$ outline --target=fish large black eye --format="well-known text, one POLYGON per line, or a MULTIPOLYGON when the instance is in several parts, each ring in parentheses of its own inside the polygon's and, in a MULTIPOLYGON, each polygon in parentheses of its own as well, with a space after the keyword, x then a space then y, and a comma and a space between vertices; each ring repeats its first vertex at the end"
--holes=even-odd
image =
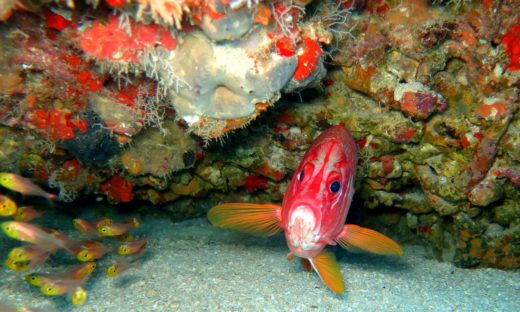
POLYGON ((301 182, 303 180, 304 176, 304 172, 302 169, 298 174, 297 178, 299 182, 300 181, 301 182))
POLYGON ((340 182, 336 181, 335 181, 331 183, 330 187, 330 191, 334 193, 338 192, 340 189, 340 182))

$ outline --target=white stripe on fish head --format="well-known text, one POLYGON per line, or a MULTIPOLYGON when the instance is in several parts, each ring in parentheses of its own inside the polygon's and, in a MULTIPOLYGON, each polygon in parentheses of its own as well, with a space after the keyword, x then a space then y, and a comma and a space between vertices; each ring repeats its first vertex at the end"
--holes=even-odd
POLYGON ((333 171, 340 158, 339 157, 340 150, 338 149, 338 145, 331 141, 327 141, 317 147, 318 151, 316 159, 309 161, 314 165, 314 169, 309 180, 313 183, 307 183, 302 190, 302 193, 305 194, 309 192, 314 183, 319 183, 319 190, 315 196, 320 201, 324 199, 324 193, 326 189, 327 183, 327 178, 329 174, 333 171))

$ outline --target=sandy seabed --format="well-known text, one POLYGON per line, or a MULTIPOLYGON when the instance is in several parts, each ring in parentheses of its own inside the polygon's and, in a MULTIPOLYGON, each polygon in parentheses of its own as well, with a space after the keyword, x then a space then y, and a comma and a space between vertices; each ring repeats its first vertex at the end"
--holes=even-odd
MULTIPOLYGON (((520 311, 520 271, 503 271, 492 269, 460 269, 448 263, 441 263, 428 258, 423 248, 416 246, 404 246, 405 256, 398 258, 379 256, 360 253, 351 253, 335 248, 342 270, 347 290, 341 297, 328 290, 315 273, 307 273, 298 261, 287 262, 286 257, 288 251, 282 234, 272 238, 261 238, 235 232, 214 228, 204 219, 195 219, 178 223, 155 217, 148 217, 143 220, 139 233, 150 237, 148 253, 139 269, 131 269, 115 279, 108 279, 103 272, 113 259, 113 255, 99 261, 97 270, 85 286, 88 293, 88 302, 82 307, 73 307, 65 297, 46 297, 33 287, 23 281, 23 274, 11 271, 4 267, 0 268, 0 302, 12 306, 27 306, 49 311, 307 311, 520 311)), ((62 263, 61 259, 51 259, 37 271, 44 271, 62 263)), ((2 258, 10 251, 4 247, 2 258)))

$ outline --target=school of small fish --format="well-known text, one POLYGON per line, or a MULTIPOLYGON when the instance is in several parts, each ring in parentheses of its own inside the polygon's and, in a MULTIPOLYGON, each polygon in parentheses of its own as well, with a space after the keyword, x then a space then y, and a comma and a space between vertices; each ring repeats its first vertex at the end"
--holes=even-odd
MULTIPOLYGON (((129 269, 138 268, 142 261, 142 257, 148 242, 148 237, 136 238, 129 232, 140 227, 137 218, 130 218, 126 222, 118 223, 109 218, 101 218, 97 220, 74 219, 73 224, 76 230, 86 237, 86 240, 73 240, 63 233, 31 222, 45 216, 44 212, 38 210, 31 206, 19 207, 15 201, 5 194, 0 194, 0 218, 11 218, 1 223, 0 227, 4 234, 13 239, 21 241, 22 245, 14 248, 9 252, 4 263, 9 269, 20 272, 32 271, 51 257, 61 251, 82 262, 70 268, 66 272, 50 273, 42 273, 32 272, 25 276, 26 282, 38 288, 42 294, 49 296, 57 296, 66 295, 71 303, 76 306, 83 305, 87 299, 85 284, 96 268, 96 261, 113 252, 118 260, 110 264, 106 270, 106 275, 112 278, 129 269)), ((45 191, 28 179, 12 173, 0 173, 0 186, 13 192, 19 193, 25 196, 38 196, 50 201, 54 200, 56 196, 45 191)), ((0 303, 0 311, 3 309, 0 303)))

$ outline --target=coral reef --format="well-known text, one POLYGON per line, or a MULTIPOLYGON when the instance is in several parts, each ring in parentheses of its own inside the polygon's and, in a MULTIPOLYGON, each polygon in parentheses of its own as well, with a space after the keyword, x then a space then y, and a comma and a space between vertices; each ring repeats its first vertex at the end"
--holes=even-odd
POLYGON ((29 1, 8 2, 0 10, 0 44, 7 49, 0 54, 0 147, 0 169, 20 173, 59 190, 59 199, 69 202, 86 193, 101 196, 113 203, 143 200, 160 205, 174 220, 203 215, 211 206, 223 201, 280 202, 290 177, 310 141, 330 125, 344 124, 356 137, 360 157, 353 217, 370 227, 427 245, 435 257, 464 267, 489 266, 508 269, 520 267, 520 120, 518 116, 520 76, 520 4, 516 1, 392 1, 92 1, 71 7, 59 1, 36 5, 29 1), (28 14, 26 10, 45 14, 28 14))
POLYGON ((8 134, 1 140, 7 145, 3 156, 4 170, 26 174, 59 189, 59 199, 72 202, 81 194, 103 194, 113 203, 130 201, 133 197, 133 186, 149 186, 161 190, 167 186, 173 173, 190 168, 203 156, 201 147, 214 139, 222 139, 228 132, 245 126, 278 100, 283 92, 296 92, 316 85, 325 74, 322 44, 329 44, 327 27, 305 17, 305 4, 288 1, 249 1, 229 2, 217 0, 203 1, 177 1, 131 1, 43 2, 21 1, 2 3, 1 45, 7 47, 0 57, 0 86, 3 108, 0 120, 8 134), (126 192, 113 191, 121 186, 126 192))

